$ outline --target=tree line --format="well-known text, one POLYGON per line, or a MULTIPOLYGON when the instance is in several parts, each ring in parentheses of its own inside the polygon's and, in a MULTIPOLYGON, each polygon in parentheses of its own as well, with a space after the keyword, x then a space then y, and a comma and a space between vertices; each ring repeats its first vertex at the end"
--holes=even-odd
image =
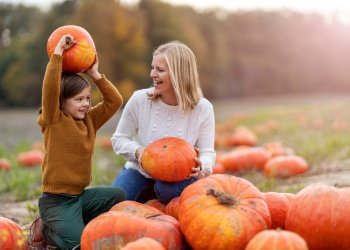
POLYGON ((344 92, 350 90, 350 56, 350 25, 340 22, 336 17, 327 19, 321 15, 300 13, 288 10, 274 11, 227 11, 218 9, 198 11, 188 6, 176 6, 157 0, 140 0, 136 6, 126 6, 115 0, 67 0, 61 3, 55 4, 48 10, 44 11, 36 7, 0 3, 0 107, 40 107, 41 88, 43 76, 48 59, 46 48, 47 40, 53 30, 63 25, 72 24, 84 27, 93 37, 100 60, 100 69, 118 87, 126 101, 135 89, 144 88, 151 85, 149 74, 153 50, 162 43, 173 40, 178 40, 190 45, 197 57, 201 82, 205 96, 210 99, 218 99, 248 96, 271 95, 334 91, 344 92))

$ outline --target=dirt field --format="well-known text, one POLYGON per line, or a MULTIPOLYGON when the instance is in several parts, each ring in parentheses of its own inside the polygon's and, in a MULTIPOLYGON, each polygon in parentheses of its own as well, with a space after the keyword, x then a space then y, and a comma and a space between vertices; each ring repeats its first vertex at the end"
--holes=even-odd
MULTIPOLYGON (((328 95, 308 95, 292 96, 266 97, 243 99, 236 99, 217 102, 213 102, 215 114, 217 122, 222 121, 229 117, 236 112, 248 112, 269 107, 313 103, 323 102, 325 100, 329 101, 342 99, 346 100, 350 100, 350 96, 328 95)), ((37 110, 0 110, 0 141, 1 145, 9 149, 14 148, 20 142, 33 142, 41 140, 41 134, 36 123, 37 110)), ((325 163, 325 166, 320 166, 321 169, 327 169, 327 171, 320 171, 316 173, 311 173, 303 177, 292 178, 285 183, 286 186, 301 182, 305 184, 317 182, 322 182, 339 186, 350 186, 350 159, 345 162, 333 162, 325 163)), ((13 219, 21 225, 24 229, 28 229, 30 225, 31 219, 27 206, 36 204, 37 200, 26 201, 18 203, 10 202, 4 202, 0 200, 1 208, 0 216, 5 216, 13 219)), ((120 116, 121 112, 119 112, 99 131, 99 135, 103 135, 110 136, 114 131, 120 116)))

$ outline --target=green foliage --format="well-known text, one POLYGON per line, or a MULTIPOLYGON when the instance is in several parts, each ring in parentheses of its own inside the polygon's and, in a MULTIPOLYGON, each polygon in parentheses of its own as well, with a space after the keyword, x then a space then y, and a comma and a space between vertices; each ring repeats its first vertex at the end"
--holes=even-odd
MULTIPOLYGON (((22 167, 17 164, 16 159, 19 153, 30 149, 30 144, 24 142, 19 144, 11 151, 9 151, 0 145, 0 158, 6 158, 10 160, 13 166, 11 171, 0 171, 0 179, 2 180, 0 183, 0 196, 8 196, 17 201, 28 200, 38 198, 41 194, 41 170, 40 166, 29 167, 22 167)), ((124 158, 120 156, 116 156, 113 150, 102 148, 96 145, 93 169, 93 177, 91 186, 107 185, 111 185, 120 170, 125 162, 124 158)), ((33 216, 36 212, 32 206, 33 216)))

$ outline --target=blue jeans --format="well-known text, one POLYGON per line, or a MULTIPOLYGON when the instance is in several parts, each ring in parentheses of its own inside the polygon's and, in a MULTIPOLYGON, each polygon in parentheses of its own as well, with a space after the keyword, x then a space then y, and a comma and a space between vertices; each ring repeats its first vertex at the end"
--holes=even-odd
POLYGON ((118 187, 122 189, 126 192, 127 200, 131 200, 143 203, 151 199, 157 199, 164 204, 166 204, 172 199, 176 197, 180 196, 181 192, 189 185, 193 183, 198 179, 192 178, 188 179, 178 182, 165 182, 148 178, 145 177, 136 170, 123 168, 118 175, 112 185, 113 186, 118 187))

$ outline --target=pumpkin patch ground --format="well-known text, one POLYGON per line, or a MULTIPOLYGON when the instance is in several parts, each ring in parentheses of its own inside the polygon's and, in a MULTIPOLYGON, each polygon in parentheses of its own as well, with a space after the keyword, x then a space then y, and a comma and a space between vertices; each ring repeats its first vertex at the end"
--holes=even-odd
MULTIPOLYGON (((312 97, 308 96, 240 99, 225 101, 213 102, 217 125, 216 130, 221 133, 215 139, 220 147, 217 146, 218 159, 222 158, 224 153, 229 152, 233 148, 224 146, 227 141, 232 143, 226 135, 234 133, 234 127, 244 126, 256 134, 256 142, 254 146, 262 147, 268 143, 279 142, 287 149, 274 148, 273 154, 288 153, 292 152, 304 158, 308 164, 308 170, 304 173, 286 178, 269 179, 260 168, 247 168, 230 174, 242 177, 253 183, 263 192, 287 192, 296 193, 304 187, 317 182, 339 187, 350 187, 350 115, 348 111, 350 104, 350 97, 346 96, 337 97, 317 95, 312 97)), ((0 200, 1 208, 0 215, 14 220, 24 231, 28 230, 31 223, 37 215, 37 201, 40 191, 40 166, 35 166, 28 168, 20 168, 16 158, 19 153, 30 150, 32 146, 42 138, 36 122, 37 110, 0 110, 0 117, 7 117, 0 122, 0 158, 8 158, 12 164, 11 171, 0 171, 0 200), (28 186, 23 187, 23 193, 13 190, 21 185, 9 182, 11 178, 20 178, 23 171, 29 174, 23 179, 28 186)), ((99 169, 94 174, 94 185, 108 185, 112 181, 123 164, 122 160, 116 156, 111 148, 97 146, 95 155, 94 168, 99 169)), ((103 137, 111 136, 114 131, 121 112, 118 112, 99 132, 98 136, 103 137)), ((252 145, 234 146, 238 150, 244 150, 252 145)), ((16 179, 20 183, 22 179, 16 179)))

